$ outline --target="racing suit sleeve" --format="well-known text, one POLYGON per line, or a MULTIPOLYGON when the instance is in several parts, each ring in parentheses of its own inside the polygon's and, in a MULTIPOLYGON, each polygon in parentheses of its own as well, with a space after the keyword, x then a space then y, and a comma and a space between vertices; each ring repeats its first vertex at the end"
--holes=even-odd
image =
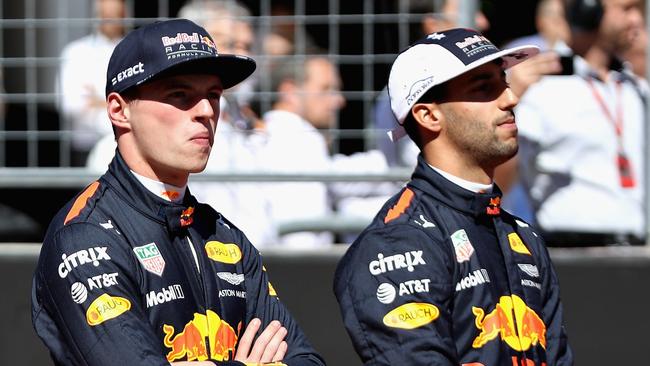
POLYGON ((33 324, 39 336, 49 348, 56 364, 105 366, 120 365, 169 365, 145 314, 141 300, 138 296, 138 282, 135 276, 138 271, 129 252, 129 247, 100 227, 86 223, 73 223, 48 236, 43 244, 33 281, 32 296, 32 316, 33 324))
POLYGON ((356 350, 365 365, 459 365, 452 333, 453 268, 449 253, 445 252, 439 244, 441 239, 433 238, 421 230, 406 224, 396 224, 369 231, 359 237, 339 263, 334 280, 334 289, 340 308, 345 326, 356 350))
POLYGON ((543 279, 542 289, 545 288, 545 298, 543 308, 543 321, 547 325, 546 336, 547 348, 546 346, 547 362, 548 365, 567 366, 573 365, 573 356, 572 351, 569 345, 567 336, 563 321, 563 311, 560 296, 560 288, 558 279, 546 247, 542 246, 542 253, 545 257, 543 262, 546 267, 544 271, 546 275, 543 279))
POLYGON ((282 362, 289 366, 302 366, 325 365, 325 361, 316 352, 299 326, 286 307, 280 302, 263 265, 261 255, 248 240, 244 238, 243 252, 247 302, 247 310, 246 321, 247 325, 253 318, 259 318, 262 322, 260 331, 264 330, 272 320, 277 320, 288 330, 285 339, 288 345, 288 349, 282 362))

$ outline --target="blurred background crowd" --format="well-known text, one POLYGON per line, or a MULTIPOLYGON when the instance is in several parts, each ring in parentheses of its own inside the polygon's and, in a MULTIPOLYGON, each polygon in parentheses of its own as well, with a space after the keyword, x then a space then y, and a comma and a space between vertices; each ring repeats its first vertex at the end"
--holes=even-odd
POLYGON ((112 49, 129 29, 160 19, 183 16, 200 24, 212 34, 219 52, 249 55, 259 63, 254 76, 225 94, 212 157, 205 172, 191 178, 190 191, 237 223, 256 246, 313 247, 349 242, 408 177, 416 161, 416 148, 406 139, 394 144, 385 133, 396 126, 388 105, 385 88, 390 66, 397 53, 419 37, 458 25, 476 28, 502 48, 533 43, 544 52, 510 71, 507 78, 521 102, 516 112, 521 138, 520 154, 501 168, 495 180, 504 192, 504 207, 541 229, 552 245, 576 246, 645 243, 646 225, 645 200, 646 50, 648 43, 645 19, 646 5, 643 0, 526 0, 511 2, 492 0, 255 0, 50 0, 1 1, 0 63, 2 75, 0 138, 0 241, 39 241, 54 210, 107 168, 116 147, 105 110, 105 72, 112 49))

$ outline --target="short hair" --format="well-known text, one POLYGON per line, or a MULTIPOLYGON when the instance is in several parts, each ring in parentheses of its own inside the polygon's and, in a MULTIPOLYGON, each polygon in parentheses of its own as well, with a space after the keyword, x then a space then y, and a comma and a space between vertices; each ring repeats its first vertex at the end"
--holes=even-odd
POLYGON ((251 14, 250 10, 240 2, 236 0, 191 0, 182 6, 178 13, 178 17, 187 19, 192 21, 205 28, 211 20, 222 18, 235 18, 239 21, 245 22, 250 24, 249 18, 251 14))
POLYGON ((301 57, 291 56, 283 57, 271 66, 270 75, 270 87, 272 92, 277 92, 282 83, 290 80, 298 84, 304 83, 308 76, 307 73, 307 67, 310 62, 319 59, 323 59, 329 62, 332 62, 323 54, 317 53, 301 57))

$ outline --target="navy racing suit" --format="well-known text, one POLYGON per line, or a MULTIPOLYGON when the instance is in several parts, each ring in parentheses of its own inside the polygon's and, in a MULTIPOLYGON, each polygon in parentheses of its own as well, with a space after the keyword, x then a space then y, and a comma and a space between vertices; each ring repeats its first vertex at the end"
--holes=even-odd
POLYGON ((53 219, 47 231, 34 277, 32 291, 32 318, 34 327, 57 365, 167 365, 174 361, 213 361, 220 365, 244 365, 233 360, 239 338, 253 318, 261 318, 263 330, 272 320, 279 320, 287 330, 288 350, 283 362, 288 365, 324 365, 322 358, 314 351, 300 328, 277 297, 263 266, 260 254, 237 228, 209 206, 198 202, 187 192, 181 205, 167 201, 148 191, 129 170, 118 152, 106 173, 67 204, 53 219))
POLYGON ((430 167, 420 155, 411 181, 396 195, 387 202, 372 222, 349 248, 339 263, 335 274, 334 289, 346 328, 355 348, 365 365, 468 365, 477 366, 520 365, 530 366, 572 365, 572 354, 564 331, 558 281, 545 245, 529 225, 500 209, 500 192, 495 185, 493 193, 473 193, 451 182, 430 167))

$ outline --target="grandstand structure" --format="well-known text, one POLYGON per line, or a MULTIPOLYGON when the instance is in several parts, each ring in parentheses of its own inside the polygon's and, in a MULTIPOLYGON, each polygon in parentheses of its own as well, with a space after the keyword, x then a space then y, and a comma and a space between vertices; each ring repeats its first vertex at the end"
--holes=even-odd
MULTIPOLYGON (((0 39, 0 64, 2 68, 2 90, 0 97, 4 112, 0 121, 0 187, 4 192, 0 214, 14 218, 19 224, 0 225, 0 236, 10 230, 5 239, 36 240, 42 236, 43 228, 55 210, 78 190, 96 178, 97 174, 73 164, 72 151, 73 128, 60 111, 61 95, 57 77, 62 48, 70 42, 92 32, 102 19, 94 17, 93 1, 83 0, 26 0, 21 2, 3 1, 0 7, 0 28, 4 36, 0 39), (41 202, 38 208, 27 208, 23 196, 41 202), (35 235, 14 234, 17 227, 35 235)), ((373 128, 372 109, 378 95, 385 86, 390 66, 398 51, 410 43, 422 17, 422 13, 410 13, 421 0, 363 0, 351 2, 336 0, 319 1, 295 0, 242 1, 252 12, 246 19, 252 24, 258 41, 279 27, 290 30, 294 45, 293 52, 285 56, 263 55, 259 41, 252 54, 258 63, 258 87, 253 96, 254 105, 260 114, 270 108, 273 94, 269 89, 268 66, 274 57, 305 58, 315 46, 339 67, 343 81, 343 94, 347 101, 334 126, 325 132, 332 142, 332 152, 347 154, 373 148, 379 138, 386 139, 386 130, 373 128)), ((333 175, 329 171, 311 175, 298 174, 266 175, 253 173, 205 174, 192 176, 196 180, 243 181, 406 181, 411 169, 396 169, 387 174, 374 175, 360 174, 333 175)), ((175 17, 185 0, 161 0, 142 2, 126 0, 127 17, 113 21, 122 22, 128 29, 157 20, 175 17)), ((461 0, 461 24, 472 26, 473 19, 463 15, 473 13, 478 2, 473 0, 461 0)))

